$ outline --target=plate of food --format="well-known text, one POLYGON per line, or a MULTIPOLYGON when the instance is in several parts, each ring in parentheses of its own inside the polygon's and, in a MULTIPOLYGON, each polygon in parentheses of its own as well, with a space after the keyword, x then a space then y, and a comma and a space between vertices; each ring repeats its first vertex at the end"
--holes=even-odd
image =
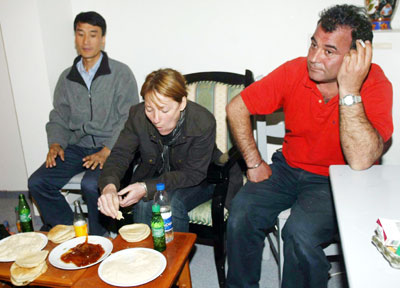
POLYGON ((102 261, 109 256, 113 248, 112 242, 107 238, 99 236, 83 236, 69 240, 59 245, 50 252, 49 259, 50 264, 60 269, 71 270, 86 268, 96 264, 102 261))
POLYGON ((147 248, 128 248, 114 253, 101 263, 98 269, 98 274, 101 279, 108 284, 121 287, 136 286, 150 282, 156 278, 165 270, 167 263, 165 256, 161 253, 155 250, 147 248))
POLYGON ((35 251, 39 251, 46 247, 48 242, 48 238, 44 234, 35 232, 28 232, 24 233, 15 234, 5 238, 0 241, 0 262, 10 262, 15 261, 18 256, 28 254, 35 251))

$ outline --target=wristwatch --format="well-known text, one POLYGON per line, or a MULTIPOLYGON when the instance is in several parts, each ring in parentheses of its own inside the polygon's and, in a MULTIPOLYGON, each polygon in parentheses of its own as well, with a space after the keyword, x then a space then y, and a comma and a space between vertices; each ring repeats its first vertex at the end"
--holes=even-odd
POLYGON ((361 103, 362 101, 362 100, 361 96, 357 95, 349 94, 343 97, 344 98, 339 99, 339 105, 350 106, 351 106, 357 103, 361 103))

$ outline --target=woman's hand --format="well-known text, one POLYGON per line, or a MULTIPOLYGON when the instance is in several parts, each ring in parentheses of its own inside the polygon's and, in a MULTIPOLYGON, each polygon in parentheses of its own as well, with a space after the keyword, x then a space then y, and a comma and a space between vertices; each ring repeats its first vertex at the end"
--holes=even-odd
POLYGON ((120 203, 119 198, 116 187, 114 184, 109 184, 103 188, 102 194, 98 199, 98 207, 101 213, 114 219, 116 219, 118 214, 120 203))
POLYGON ((142 185, 137 182, 135 183, 130 185, 118 192, 119 199, 119 203, 121 207, 126 207, 134 204, 138 202, 146 195, 146 191, 142 185), (127 195, 122 199, 122 195, 126 195, 125 194, 127 195))

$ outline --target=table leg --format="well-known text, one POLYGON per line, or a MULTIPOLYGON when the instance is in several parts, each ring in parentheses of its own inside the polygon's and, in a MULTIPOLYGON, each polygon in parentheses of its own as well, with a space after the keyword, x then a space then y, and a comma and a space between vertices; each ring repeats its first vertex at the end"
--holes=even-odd
POLYGON ((180 288, 190 288, 192 287, 190 271, 189 264, 189 260, 187 259, 182 270, 178 280, 177 282, 177 286, 180 288))

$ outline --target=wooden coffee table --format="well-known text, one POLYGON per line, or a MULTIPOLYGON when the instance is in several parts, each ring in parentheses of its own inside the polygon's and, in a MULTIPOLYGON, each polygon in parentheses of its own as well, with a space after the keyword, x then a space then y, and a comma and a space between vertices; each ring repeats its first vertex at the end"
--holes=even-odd
MULTIPOLYGON (((156 288, 165 287, 170 287, 177 282, 178 287, 191 287, 191 279, 189 267, 189 261, 188 257, 197 237, 196 234, 175 232, 173 241, 167 244, 167 249, 162 254, 167 258, 167 265, 165 270, 159 277, 148 283, 137 287, 144 287, 148 288, 152 287, 156 288)), ((100 264, 98 264, 88 268, 84 274, 80 278, 72 287, 75 288, 87 288, 94 287, 98 288, 103 287, 116 287, 107 284, 100 279, 98 275, 98 268, 100 264)), ((153 244, 151 235, 143 241, 135 243, 130 243, 123 240, 119 234, 113 241, 113 253, 127 248, 143 247, 146 248, 153 248, 153 244)))
MULTIPOLYGON (((42 287, 70 287, 84 274, 86 269, 72 270, 65 270, 59 269, 51 265, 47 256, 46 263, 47 261, 48 270, 32 282, 31 285, 36 285, 42 287)), ((10 268, 13 262, 0 262, 0 279, 5 281, 10 282, 10 268)), ((58 245, 48 240, 48 243, 44 250, 48 250, 49 252, 53 249, 58 245)))
MULTIPOLYGON (((182 288, 188 288, 192 287, 189 266, 189 261, 188 256, 194 245, 196 238, 196 234, 175 232, 173 241, 167 244, 167 249, 162 254, 167 258, 167 265, 165 270, 159 277, 148 283, 137 287, 170 287, 174 284, 182 288)), ((85 269, 73 270, 65 270, 59 269, 51 265, 47 258, 48 270, 33 282, 30 284, 33 285, 47 287, 62 287, 87 288, 94 287, 98 288, 107 287, 116 287, 107 284, 100 279, 98 275, 98 268, 100 263, 85 269)), ((113 252, 129 248, 140 247, 149 248, 153 248, 153 244, 151 235, 143 241, 132 243, 126 242, 119 235, 113 241, 113 252)), ((10 267, 12 262, 0 263, 0 280, 10 281, 10 267)), ((45 249, 50 251, 57 245, 50 241, 45 249)))

